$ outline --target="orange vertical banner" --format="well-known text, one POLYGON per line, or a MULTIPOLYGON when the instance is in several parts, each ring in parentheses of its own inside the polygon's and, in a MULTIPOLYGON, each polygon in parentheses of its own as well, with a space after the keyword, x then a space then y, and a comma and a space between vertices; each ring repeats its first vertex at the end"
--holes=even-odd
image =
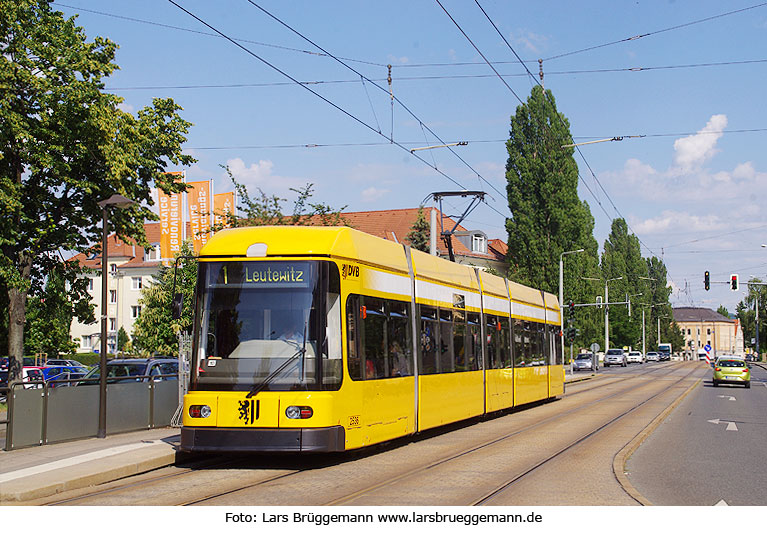
POLYGON ((199 182, 189 182, 190 187, 187 191, 187 200, 189 215, 189 219, 195 253, 198 254, 211 235, 209 232, 211 224, 210 214, 211 210, 210 185, 210 181, 203 181, 199 182))
POLYGON ((214 225, 222 225, 225 227, 229 227, 228 219, 228 215, 233 212, 234 202, 234 192, 215 194, 214 197, 214 225))
MULTIPOLYGON (((158 187, 158 203, 161 226, 161 236, 160 240, 161 252, 161 258, 165 260, 172 259, 175 253, 181 250, 182 237, 181 232, 182 198, 180 193, 167 194, 158 187)), ((183 176, 183 172, 172 172, 168 174, 177 176, 177 180, 183 176)))

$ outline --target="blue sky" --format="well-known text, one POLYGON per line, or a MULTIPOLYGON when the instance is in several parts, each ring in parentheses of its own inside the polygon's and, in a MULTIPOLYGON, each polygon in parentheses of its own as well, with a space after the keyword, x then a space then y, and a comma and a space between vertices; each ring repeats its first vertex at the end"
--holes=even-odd
MULTIPOLYGON (((97 34, 118 42, 118 70, 107 82, 107 89, 123 97, 125 109, 135 112, 156 97, 173 97, 184 109, 182 116, 194 124, 186 148, 199 162, 187 170, 188 180, 214 179, 215 193, 233 190, 219 164, 228 164, 238 180, 252 189, 287 197, 289 188, 314 183, 315 200, 351 211, 415 207, 431 192, 462 188, 486 190, 492 198, 475 210, 464 225, 505 240, 504 217, 510 215, 503 193, 509 120, 521 100, 526 100, 534 83, 474 0, 447 0, 418 2, 253 1, 354 69, 357 73, 329 57, 246 0, 180 0, 176 2, 251 51, 251 55, 168 2, 157 0, 66 0, 52 4, 67 15, 75 15, 91 41, 97 34), (417 152, 429 165, 410 155, 409 148, 440 143, 469 140, 468 146, 417 152), (445 9, 502 76, 511 90, 498 78, 445 12, 445 9), (386 78, 391 63, 394 95, 401 101, 392 108, 386 78), (316 82, 301 87, 266 63, 301 82, 316 82)), ((703 290, 703 271, 710 270, 713 281, 725 281, 736 271, 743 282, 751 276, 767 277, 765 194, 767 190, 767 109, 763 99, 767 68, 767 6, 755 0, 531 2, 478 0, 502 35, 536 75, 542 57, 545 87, 552 90, 577 142, 631 135, 645 136, 581 146, 579 197, 588 202, 596 222, 595 236, 602 247, 613 217, 623 216, 644 244, 643 255, 662 256, 669 269, 675 305, 727 306, 731 311, 743 296, 715 283, 709 293, 703 290)), ((444 211, 461 213, 466 204, 451 202, 444 211)))

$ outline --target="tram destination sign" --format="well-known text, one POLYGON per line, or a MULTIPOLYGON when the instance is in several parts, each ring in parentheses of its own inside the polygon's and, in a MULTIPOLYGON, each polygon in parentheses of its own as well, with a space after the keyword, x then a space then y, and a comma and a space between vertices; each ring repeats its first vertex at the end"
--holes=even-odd
POLYGON ((312 284, 312 265, 307 262, 254 262, 252 263, 222 263, 219 268, 210 268, 210 286, 217 287, 239 286, 246 287, 281 288, 309 288, 312 284))

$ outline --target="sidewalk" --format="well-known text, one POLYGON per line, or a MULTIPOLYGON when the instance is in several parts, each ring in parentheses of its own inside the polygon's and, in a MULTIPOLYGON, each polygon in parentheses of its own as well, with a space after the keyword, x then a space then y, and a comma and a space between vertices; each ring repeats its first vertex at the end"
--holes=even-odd
POLYGON ((180 437, 179 428, 163 428, 115 435, 100 439, 95 438, 16 450, 8 452, 0 450, 0 505, 13 505, 66 491, 100 484, 176 463, 176 450, 180 437))

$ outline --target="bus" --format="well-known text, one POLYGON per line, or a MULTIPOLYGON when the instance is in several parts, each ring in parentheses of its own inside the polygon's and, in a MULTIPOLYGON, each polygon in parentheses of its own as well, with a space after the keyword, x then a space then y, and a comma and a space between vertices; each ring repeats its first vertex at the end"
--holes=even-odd
POLYGON ((198 265, 189 392, 184 396, 181 450, 195 452, 338 452, 357 449, 504 409, 557 397, 564 393, 564 372, 560 341, 560 307, 555 295, 492 275, 478 268, 458 264, 346 227, 281 227, 230 228, 216 233, 201 250, 198 265))

